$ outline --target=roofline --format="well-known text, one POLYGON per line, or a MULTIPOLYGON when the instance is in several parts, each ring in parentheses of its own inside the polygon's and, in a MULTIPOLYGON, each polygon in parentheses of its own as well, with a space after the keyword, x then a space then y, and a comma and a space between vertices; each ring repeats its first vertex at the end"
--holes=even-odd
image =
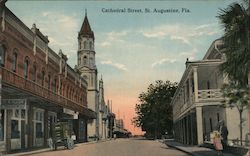
POLYGON ((219 39, 214 40, 210 46, 202 60, 206 60, 213 50, 214 49, 216 49, 215 44, 217 41, 222 41, 222 38, 217 38, 219 39))

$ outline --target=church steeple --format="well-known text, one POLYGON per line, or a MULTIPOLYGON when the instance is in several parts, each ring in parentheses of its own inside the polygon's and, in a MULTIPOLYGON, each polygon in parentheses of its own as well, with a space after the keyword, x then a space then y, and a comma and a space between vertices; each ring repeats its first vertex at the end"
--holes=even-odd
POLYGON ((85 9, 85 15, 84 20, 79 33, 79 38, 80 36, 92 38, 94 39, 94 34, 90 26, 87 15, 87 11, 85 9))

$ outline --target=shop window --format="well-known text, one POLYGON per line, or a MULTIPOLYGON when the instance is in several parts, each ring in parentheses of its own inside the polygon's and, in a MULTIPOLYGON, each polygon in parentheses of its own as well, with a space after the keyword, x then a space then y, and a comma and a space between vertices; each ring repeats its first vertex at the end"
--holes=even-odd
POLYGON ((5 55, 6 51, 5 47, 1 44, 0 45, 0 65, 3 66, 4 66, 5 62, 5 55))
POLYGON ((19 110, 17 109, 15 109, 14 114, 15 112, 14 117, 19 118, 19 110))
POLYGON ((25 119, 25 110, 23 108, 21 111, 21 118, 24 119, 25 119))
POLYGON ((4 141, 4 110, 1 110, 0 119, 0 141, 4 141))
POLYGON ((42 124, 43 123, 36 123, 36 138, 42 138, 43 137, 42 124))
POLYGON ((15 72, 16 72, 17 58, 17 50, 15 49, 13 54, 12 63, 12 71, 15 72))
POLYGON ((11 120, 11 137, 12 139, 19 138, 20 138, 20 131, 18 129, 18 120, 11 120))

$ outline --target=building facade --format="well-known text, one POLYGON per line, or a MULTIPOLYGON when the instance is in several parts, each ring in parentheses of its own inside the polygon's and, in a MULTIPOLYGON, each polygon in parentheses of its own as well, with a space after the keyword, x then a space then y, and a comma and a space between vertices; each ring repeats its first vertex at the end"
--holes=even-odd
MULTIPOLYGON (((223 41, 219 39, 214 41, 210 47, 202 60, 198 61, 191 61, 193 62, 187 60, 186 65, 186 69, 182 77, 177 90, 171 103, 173 107, 173 115, 175 139, 183 143, 188 144, 201 144, 205 141, 211 141, 211 134, 214 130, 218 130, 219 122, 223 121, 228 129, 229 134, 228 137, 229 143, 240 138, 239 125, 239 114, 237 108, 233 108, 223 107, 223 98, 221 90, 223 84, 228 82, 227 76, 222 73, 219 69, 219 65, 222 64, 225 59, 222 53, 223 49, 223 41)), ((243 125, 243 139, 249 138, 248 134, 249 132, 249 110, 245 110, 243 113, 243 117, 245 121, 243 125)))
POLYGON ((87 121, 92 118, 96 117, 95 113, 87 107, 87 92, 88 87, 87 82, 81 75, 77 68, 73 69, 67 64, 67 56, 60 50, 57 55, 49 46, 49 42, 48 37, 42 34, 35 24, 30 29, 13 13, 5 6, 5 1, 0 1, 0 61, 1 65, 0 70, 0 96, 1 100, 0 131, 0 150, 7 151, 38 147, 42 147, 47 145, 47 139, 52 137, 52 125, 58 121, 67 121, 71 126, 73 132, 76 137, 76 141, 81 142, 87 141, 87 121))

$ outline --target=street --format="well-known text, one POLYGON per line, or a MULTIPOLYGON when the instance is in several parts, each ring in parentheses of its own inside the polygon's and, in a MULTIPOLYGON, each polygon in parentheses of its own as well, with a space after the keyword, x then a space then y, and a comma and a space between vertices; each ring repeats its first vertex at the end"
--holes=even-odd
POLYGON ((55 151, 45 152, 37 154, 32 154, 35 156, 84 156, 137 156, 186 156, 188 155, 184 153, 172 148, 168 147, 164 144, 159 142, 159 141, 152 140, 138 139, 133 138, 131 139, 120 139, 96 143, 82 144, 77 144, 73 150, 69 150, 60 148, 59 150, 55 151))

